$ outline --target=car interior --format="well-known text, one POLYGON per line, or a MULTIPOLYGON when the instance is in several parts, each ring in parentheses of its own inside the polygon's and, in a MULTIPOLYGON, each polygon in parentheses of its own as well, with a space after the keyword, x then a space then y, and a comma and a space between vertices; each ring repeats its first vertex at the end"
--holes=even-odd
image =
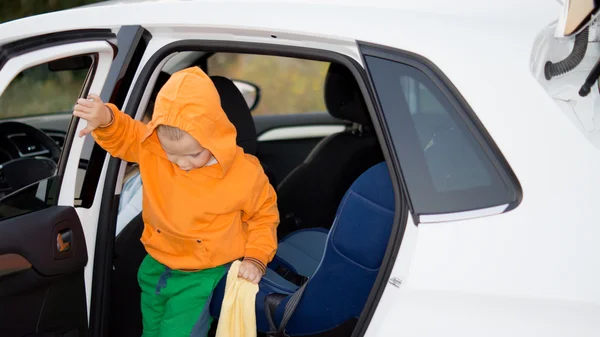
MULTIPOLYGON (((394 211, 394 198, 391 183, 379 144, 374 133, 366 105, 357 83, 350 71, 341 64, 331 63, 327 68, 323 91, 329 124, 338 123, 345 126, 342 131, 314 139, 297 139, 261 142, 258 135, 267 131, 260 126, 261 119, 253 115, 247 100, 233 81, 225 77, 212 75, 210 69, 204 69, 211 77, 220 95, 223 109, 238 131, 237 143, 245 152, 258 156, 271 183, 277 189, 281 223, 278 230, 279 244, 278 251, 261 282, 256 301, 258 333, 270 331, 265 309, 265 302, 281 304, 272 312, 276 321, 280 321, 284 304, 303 284, 309 280, 302 300, 286 329, 289 335, 341 336, 350 335, 363 308, 381 263, 393 221, 394 211), (274 145, 283 152, 302 147, 291 170, 281 170, 277 163, 290 157, 273 156, 274 145), (359 240, 366 227, 370 227, 368 238, 359 240), (353 280, 342 285, 337 279, 353 280), (267 155, 263 156, 263 147, 267 147, 267 155)), ((139 287, 137 281, 137 271, 146 253, 139 239, 143 229, 143 221, 140 213, 116 236, 111 289, 110 333, 130 336, 139 335, 142 330, 139 287)), ((211 306, 211 314, 218 319, 225 286, 225 277, 215 290, 211 306)), ((184 63, 177 66, 168 63, 161 71, 170 73, 189 66, 202 66, 202 54, 190 64, 191 55, 187 53, 184 63)), ((297 126, 307 122, 299 120, 297 126)), ((321 115, 317 122, 325 120, 321 115)))
MULTIPOLYGON (((53 78, 58 79, 61 75, 53 69, 51 64, 44 65, 32 68, 20 74, 11 84, 0 98, 0 104, 3 120, 0 124, 0 165, 2 165, 2 172, 0 180, 0 198, 33 183, 53 175, 62 150, 66 133, 71 117, 67 110, 50 115, 45 113, 55 112, 54 108, 69 108, 67 107, 44 107, 40 104, 35 104, 36 99, 24 96, 17 96, 17 92, 28 92, 26 85, 33 82, 33 78, 42 77, 52 83, 53 78), (18 118, 5 118, 14 116, 18 118), (27 116, 33 112, 33 116, 27 116)), ((87 69, 69 72, 69 75, 80 77, 86 73, 87 69)), ((73 81, 81 87, 84 79, 73 81)), ((73 92, 75 100, 77 92, 73 92)))
MULTIPOLYGON (((277 193, 281 222, 278 228, 279 247, 275 258, 267 267, 256 301, 257 330, 261 335, 273 329, 267 318, 272 315, 275 322, 281 322, 285 307, 292 295, 304 286, 304 294, 286 328, 288 335, 319 336, 350 336, 369 296, 383 259, 393 222, 395 209, 394 193, 386 164, 362 93, 352 72, 341 63, 323 64, 322 85, 318 88, 325 110, 283 114, 257 114, 255 110, 268 95, 262 87, 244 79, 239 79, 211 70, 211 61, 219 52, 179 52, 160 68, 161 76, 146 89, 156 92, 171 73, 192 66, 201 67, 210 75, 220 95, 223 108, 237 130, 237 145, 258 158, 277 193)), ((54 175, 71 119, 70 106, 45 107, 39 114, 6 116, 0 126, 0 165, 5 165, 0 176, 0 191, 4 196, 54 175)), ((140 290, 137 281, 137 271, 146 254, 140 239, 143 228, 141 212, 116 235, 111 283, 109 336, 137 336, 141 334, 140 290)), ((79 193, 75 204, 85 207, 93 197, 98 180, 94 175, 102 165, 104 154, 88 136, 78 171, 79 193)), ((74 79, 74 85, 84 86, 89 62, 77 58, 73 61, 40 66, 30 72, 46 80, 54 76, 74 79)), ((211 335, 218 321, 225 285, 224 277, 215 290, 211 304, 211 315, 216 318, 211 335)), ((12 102, 2 102, 15 99, 10 94, 0 98, 0 108, 12 102)), ((6 217, 4 207, 10 205, 8 197, 1 201, 0 213, 6 217)), ((280 100, 298 94, 291 89, 280 100)), ((26 82, 28 73, 24 73, 22 82, 26 82)), ((76 100, 78 93, 74 93, 72 103, 76 100)), ((56 95, 51 89, 47 95, 56 95)))

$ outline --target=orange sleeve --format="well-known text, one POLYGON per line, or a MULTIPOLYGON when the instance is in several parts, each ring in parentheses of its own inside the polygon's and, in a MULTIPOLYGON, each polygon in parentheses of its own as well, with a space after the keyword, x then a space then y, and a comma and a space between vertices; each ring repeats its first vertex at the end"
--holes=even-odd
POLYGON ((92 136, 99 145, 113 156, 129 162, 138 162, 139 152, 142 138, 146 128, 142 122, 134 120, 129 116, 121 111, 114 104, 106 104, 107 107, 111 109, 114 119, 112 123, 105 127, 99 127, 92 132, 92 136))
POLYGON ((260 174, 258 178, 251 197, 244 212, 243 220, 248 226, 247 230, 248 236, 244 259, 254 262, 261 266, 264 272, 268 263, 273 259, 277 249, 277 227, 279 223, 279 213, 277 207, 277 199, 275 191, 269 182, 264 172, 260 169, 260 174))

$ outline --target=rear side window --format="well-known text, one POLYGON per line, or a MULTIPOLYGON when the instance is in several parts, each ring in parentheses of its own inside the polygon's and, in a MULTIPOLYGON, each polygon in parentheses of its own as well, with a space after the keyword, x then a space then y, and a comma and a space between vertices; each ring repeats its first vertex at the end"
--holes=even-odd
POLYGON ((416 69, 399 64, 395 64, 397 76, 395 85, 401 90, 413 123, 425 161, 427 172, 436 192, 445 192, 465 190, 492 185, 492 172, 484 165, 485 155, 481 149, 472 137, 468 137, 468 133, 457 119, 457 115, 448 101, 441 97, 441 93, 435 89, 425 75, 416 69))
POLYGON ((476 124, 475 117, 464 110, 464 106, 433 70, 416 60, 385 52, 376 52, 365 56, 365 61, 381 107, 385 116, 399 159, 406 186, 416 215, 434 215, 473 211, 500 207, 500 212, 515 206, 520 200, 520 188, 516 179, 499 151, 491 146, 491 140, 478 131, 483 127, 476 124))

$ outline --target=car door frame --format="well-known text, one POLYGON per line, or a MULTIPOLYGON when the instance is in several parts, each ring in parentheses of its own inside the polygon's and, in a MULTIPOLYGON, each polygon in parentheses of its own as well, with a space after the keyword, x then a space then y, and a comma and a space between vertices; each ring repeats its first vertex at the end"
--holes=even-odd
MULTIPOLYGON (((78 167, 84 140, 71 137, 69 141, 65 141, 57 167, 56 174, 48 179, 54 182, 49 191, 58 186, 55 196, 45 196, 46 205, 0 220, 0 225, 5 232, 1 249, 3 255, 14 254, 29 262, 28 275, 11 273, 4 275, 4 281, 8 282, 10 289, 4 289, 7 302, 13 292, 31 294, 36 289, 33 283, 29 286, 11 282, 11 279, 42 280, 44 276, 50 276, 45 285, 48 289, 45 293, 41 307, 32 307, 26 311, 40 312, 35 333, 45 333, 39 329, 50 329, 56 332, 74 329, 86 332, 88 327, 87 307, 89 302, 85 279, 86 264, 89 259, 84 225, 74 206, 75 173, 78 167), (59 316, 63 320, 58 323, 52 323, 52 316, 61 312, 69 317, 59 316), (52 249, 55 238, 58 245, 52 255, 48 255, 48 248, 52 249), (36 233, 31 240, 15 239, 19 237, 28 238, 27 233, 36 233), (60 287, 70 279, 74 283, 68 288, 60 287), (40 328, 41 316, 45 317, 46 325, 40 328), (83 307, 72 309, 71 304, 83 307), (48 300, 49 296, 55 301, 48 300)), ((78 31, 61 32, 31 37, 7 43, 0 47, 0 83, 2 93, 20 72, 35 66, 45 64, 54 60, 81 55, 94 55, 94 59, 79 94, 80 98, 91 90, 98 90, 104 85, 116 51, 113 47, 115 35, 108 29, 91 29, 78 31)), ((43 180, 5 197, 6 202, 33 187, 40 188, 48 184, 43 180)), ((72 135, 83 128, 83 124, 72 118, 68 134, 72 135)), ((34 295, 21 306, 34 305, 39 296, 34 295)), ((34 330, 33 326, 18 329, 22 332, 34 330)), ((10 317, 18 323, 20 317, 10 317)))
MULTIPOLYGON (((313 59, 340 63, 349 68, 357 80, 365 98, 369 113, 374 121, 374 127, 391 174, 395 193, 396 212, 388 246, 378 276, 354 331, 353 336, 363 336, 369 324, 386 285, 402 241, 409 217, 406 195, 400 183, 401 178, 397 156, 394 151, 388 129, 385 125, 384 118, 376 103, 376 96, 370 85, 367 72, 360 60, 355 59, 340 52, 293 45, 240 41, 232 45, 230 41, 223 40, 184 39, 167 42, 158 48, 152 47, 152 55, 145 57, 146 61, 142 64, 128 99, 122 110, 132 117, 140 117, 143 110, 140 105, 144 100, 144 91, 151 82, 157 67, 171 54, 183 51, 200 51, 209 50, 217 52, 243 52, 313 59)), ((114 204, 116 200, 114 193, 108 193, 109 189, 117 190, 118 177, 121 168, 120 159, 109 163, 102 205, 114 204)), ((116 215, 105 215, 99 223, 100 227, 106 226, 115 221, 116 215)), ((107 268, 106 273, 112 272, 107 268)))
MULTIPOLYGON (((103 75, 101 84, 96 76, 82 89, 80 96, 85 95, 91 90, 99 92, 103 101, 118 104, 124 101, 148 42, 151 38, 147 31, 140 26, 123 26, 118 28, 118 34, 114 34, 111 29, 87 29, 54 33, 22 39, 5 44, 0 55, 0 72, 7 62, 15 57, 43 49, 61 46, 68 44, 102 40, 109 41, 113 52, 111 62, 103 75), (118 45, 114 45, 115 39, 118 45)), ((104 185, 99 188, 94 188, 91 196, 91 203, 86 207, 75 207, 73 191, 65 192, 62 188, 66 182, 63 181, 65 174, 71 173, 74 180, 79 163, 72 164, 75 157, 79 161, 84 141, 89 140, 93 141, 89 135, 87 139, 75 137, 77 132, 84 128, 85 122, 73 117, 68 129, 57 173, 61 188, 57 204, 66 206, 75 210, 79 217, 90 221, 87 227, 80 223, 86 238, 88 248, 86 272, 86 277, 84 283, 87 316, 85 324, 89 331, 90 336, 102 335, 101 329, 95 322, 102 321, 95 318, 103 313, 92 307, 99 295, 92 287, 92 281, 96 272, 97 258, 101 262, 107 258, 103 254, 105 249, 99 249, 98 243, 102 236, 103 231, 98 231, 101 237, 97 237, 98 216, 100 212, 106 212, 107 205, 100 205, 104 185), (74 170, 69 170, 68 166, 74 166, 74 170)), ((101 149, 93 155, 96 160, 91 172, 91 180, 96 179, 96 184, 104 180, 109 156, 101 149)), ((18 217, 7 221, 19 221, 18 217)), ((95 69, 91 75, 96 75, 95 69)), ((70 187, 75 184, 69 183, 70 187)))

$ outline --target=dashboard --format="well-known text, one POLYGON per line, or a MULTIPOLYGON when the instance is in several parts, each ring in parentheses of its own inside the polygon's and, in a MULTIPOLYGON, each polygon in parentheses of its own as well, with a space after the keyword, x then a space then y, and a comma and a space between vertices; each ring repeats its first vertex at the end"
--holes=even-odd
MULTIPOLYGON (((4 137, 0 138, 0 165, 4 164, 14 159, 32 157, 42 157, 51 158, 50 150, 34 137, 29 136, 24 133, 16 133, 12 134, 9 134, 4 137)), ((62 150, 66 136, 65 132, 54 130, 41 130, 53 140, 58 147, 62 150)))

